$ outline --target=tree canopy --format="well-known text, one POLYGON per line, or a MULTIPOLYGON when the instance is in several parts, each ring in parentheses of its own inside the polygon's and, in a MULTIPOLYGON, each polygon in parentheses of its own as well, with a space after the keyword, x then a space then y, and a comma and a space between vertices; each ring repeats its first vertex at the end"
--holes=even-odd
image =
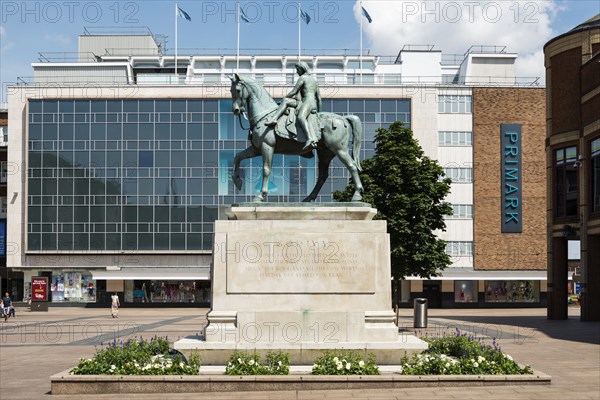
MULTIPOLYGON (((362 162, 363 170, 360 176, 364 187, 363 200, 379 210, 375 218, 387 220, 387 229, 390 236, 392 276, 399 279, 409 276, 419 276, 423 278, 434 276, 452 263, 446 252, 446 243, 435 235, 434 230, 446 230, 444 216, 453 214, 450 203, 443 201, 450 191, 451 180, 444 177, 444 171, 437 161, 426 156, 409 128, 404 126, 401 122, 394 122, 388 129, 380 128, 375 135, 375 156, 362 162)), ((354 190, 354 184, 350 183, 344 191, 334 192, 334 198, 338 201, 350 201, 354 190)))

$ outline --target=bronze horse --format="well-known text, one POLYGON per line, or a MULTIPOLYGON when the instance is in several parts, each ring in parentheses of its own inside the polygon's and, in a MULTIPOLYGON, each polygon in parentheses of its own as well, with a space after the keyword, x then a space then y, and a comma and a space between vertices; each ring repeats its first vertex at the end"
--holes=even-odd
MULTIPOLYGON (((268 194, 268 184, 274 154, 302 155, 311 152, 311 149, 302 150, 304 143, 278 136, 273 127, 266 125, 267 118, 277 111, 278 105, 264 88, 251 77, 242 77, 235 74, 231 78, 232 110, 235 116, 246 115, 250 123, 251 145, 235 155, 232 177, 236 188, 240 190, 243 182, 239 175, 240 162, 245 159, 261 156, 263 160, 262 181, 262 187, 260 193, 254 198, 253 202, 262 202, 268 194)), ((363 135, 363 128, 360 119, 355 115, 341 116, 333 113, 319 112, 316 117, 322 121, 322 133, 316 149, 318 160, 318 179, 313 191, 302 201, 307 202, 314 202, 328 176, 328 170, 331 161, 336 155, 350 172, 356 188, 351 201, 361 201, 363 188, 359 175, 361 168, 359 157, 363 135), (351 135, 353 143, 352 157, 348 151, 351 135)))

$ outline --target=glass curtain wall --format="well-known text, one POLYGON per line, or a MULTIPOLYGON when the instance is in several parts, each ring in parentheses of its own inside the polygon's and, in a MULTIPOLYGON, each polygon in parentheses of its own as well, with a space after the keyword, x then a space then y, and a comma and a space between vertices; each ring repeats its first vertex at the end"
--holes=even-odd
MULTIPOLYGON (((234 155, 249 145, 246 131, 242 130, 232 113, 230 100, 186 99, 137 99, 95 100, 30 100, 28 108, 28 180, 27 241, 28 251, 87 250, 162 251, 211 250, 213 225, 218 216, 218 206, 250 201, 259 190, 262 178, 260 157, 242 162, 241 173, 245 181, 241 193, 234 189, 230 175, 234 155)), ((328 99, 323 101, 323 110, 343 114, 355 114, 363 120, 365 135, 361 155, 363 159, 373 155, 373 138, 377 129, 400 119, 410 127, 410 99, 328 99)), ((316 181, 317 171, 315 159, 277 155, 269 185, 270 190, 269 201, 301 201, 312 189, 316 181)), ((330 178, 323 188, 318 202, 332 201, 332 192, 346 187, 350 176, 339 160, 333 160, 330 170, 330 178)))

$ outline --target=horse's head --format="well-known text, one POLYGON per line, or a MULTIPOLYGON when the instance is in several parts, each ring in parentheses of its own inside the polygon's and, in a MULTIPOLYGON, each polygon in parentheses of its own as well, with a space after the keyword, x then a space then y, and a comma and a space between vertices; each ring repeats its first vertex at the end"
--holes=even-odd
POLYGON ((247 100, 248 96, 248 90, 245 85, 244 82, 236 72, 233 76, 229 76, 231 83, 232 107, 232 111, 234 115, 240 115, 246 111, 247 100))

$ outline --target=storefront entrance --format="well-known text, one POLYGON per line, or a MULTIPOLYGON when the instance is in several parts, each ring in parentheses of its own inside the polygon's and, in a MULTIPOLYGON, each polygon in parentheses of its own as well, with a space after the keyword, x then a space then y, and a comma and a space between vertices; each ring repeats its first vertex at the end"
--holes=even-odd
POLYGON ((428 299, 428 303, 430 308, 441 308, 442 304, 441 291, 441 281, 431 281, 425 280, 427 281, 423 281, 423 296, 428 299))

